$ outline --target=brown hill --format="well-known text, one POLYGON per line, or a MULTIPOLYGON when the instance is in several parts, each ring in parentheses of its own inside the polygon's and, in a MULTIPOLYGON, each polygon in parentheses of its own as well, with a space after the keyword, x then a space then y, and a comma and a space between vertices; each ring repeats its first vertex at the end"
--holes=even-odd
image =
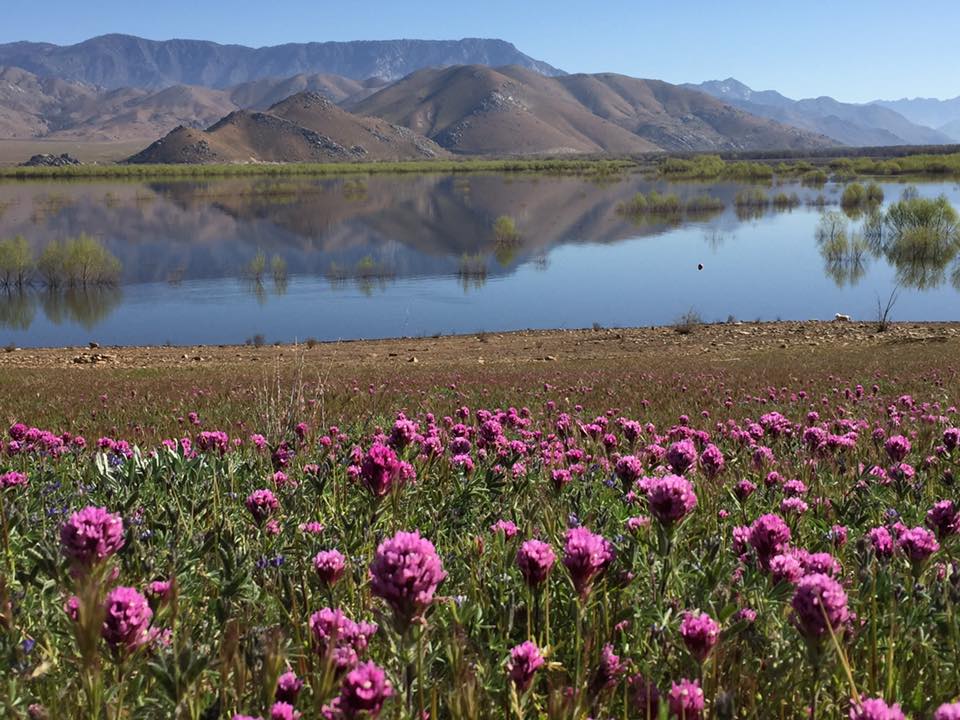
POLYGON ((810 148, 832 145, 830 140, 742 112, 704 94, 659 81, 637 79, 614 74, 578 75, 550 78, 513 65, 494 69, 481 66, 459 66, 419 71, 361 101, 344 103, 346 108, 408 126, 454 152, 468 154, 541 154, 567 152, 633 153, 654 150, 732 150, 810 148))
POLYGON ((295 95, 272 106, 267 112, 234 111, 204 131, 179 127, 129 160, 136 163, 309 162, 368 160, 389 161, 443 157, 447 153, 434 143, 404 127, 394 126, 380 119, 352 115, 317 93, 308 92, 295 95))
POLYGON ((146 144, 180 126, 199 129, 207 127, 233 111, 247 108, 266 109, 284 98, 306 90, 317 92, 335 101, 366 97, 381 88, 386 81, 374 78, 361 82, 332 75, 298 75, 288 78, 263 79, 222 90, 178 84, 155 92, 136 88, 122 88, 108 91, 78 82, 39 77, 16 67, 0 67, 0 138, 27 138, 92 142, 139 141, 146 144))
POLYGON ((42 78, 15 67, 0 67, 0 136, 7 138, 29 138, 45 135, 69 124, 72 118, 92 110, 100 92, 94 87, 83 83, 66 81, 53 78, 42 78))
POLYGON ((486 154, 632 153, 656 150, 657 146, 590 112, 579 104, 517 73, 514 78, 504 72, 511 68, 494 69, 482 66, 456 66, 451 68, 419 71, 359 102, 345 104, 348 108, 362 114, 374 115, 405 126, 428 137, 454 152, 479 155, 486 154))
POLYGON ((142 139, 149 140, 160 136, 181 125, 197 128, 205 127, 236 108, 227 92, 192 86, 173 86, 154 93, 132 90, 121 90, 106 94, 96 103, 97 109, 85 117, 79 118, 70 126, 52 135, 57 138, 71 138, 97 141, 142 139))
POLYGON ((228 89, 230 98, 238 108, 265 109, 288 97, 298 93, 310 91, 318 93, 337 103, 350 99, 359 100, 372 94, 383 87, 386 81, 378 78, 372 78, 362 82, 341 76, 325 74, 299 74, 288 78, 270 78, 256 80, 238 85, 228 89))

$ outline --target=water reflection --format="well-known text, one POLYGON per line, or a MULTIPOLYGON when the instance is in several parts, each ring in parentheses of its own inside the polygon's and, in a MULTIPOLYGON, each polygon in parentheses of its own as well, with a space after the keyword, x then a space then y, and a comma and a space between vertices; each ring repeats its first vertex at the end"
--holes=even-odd
POLYGON ((107 318, 122 302, 123 296, 121 288, 114 286, 91 286, 87 287, 70 287, 61 289, 9 288, 0 290, 0 327, 21 330, 29 329, 35 318, 38 305, 42 308, 45 318, 54 325, 74 323, 88 330, 92 329, 107 318))
MULTIPOLYGON (((0 326, 20 344, 61 341, 65 330, 100 326, 97 339, 124 342, 133 337, 152 342, 199 340, 239 341, 265 330, 271 338, 375 336, 370 324, 384 323, 383 334, 401 332, 386 319, 398 307, 417 307, 410 325, 425 333, 565 324, 670 322, 692 306, 712 319, 769 312, 752 291, 762 278, 776 284, 769 316, 803 317, 849 309, 849 297, 874 296, 895 283, 922 294, 960 286, 960 247, 908 234, 895 238, 875 208, 852 218, 839 209, 840 188, 785 183, 774 188, 731 182, 665 183, 634 175, 603 184, 575 178, 488 175, 342 178, 245 178, 137 183, 0 183, 0 238, 23 233, 35 250, 84 231, 97 237, 123 265, 120 290, 0 293, 0 326), (617 211, 641 194, 648 200, 675 197, 680 213, 631 216, 617 211), (211 331, 174 322, 201 302, 211 331), (300 312, 321 302, 339 309, 323 314, 300 312), (509 217, 515 233, 497 232, 500 219, 509 217), (346 328, 329 329, 351 313, 358 318, 346 328), (705 250, 714 256, 699 273, 705 250)), ((960 203, 960 188, 942 184, 920 188, 925 197, 948 191, 960 203)), ((924 319, 935 301, 918 298, 913 314, 924 319)), ((900 188, 886 183, 887 197, 898 197, 900 188)), ((949 307, 940 295, 936 307, 949 307)))

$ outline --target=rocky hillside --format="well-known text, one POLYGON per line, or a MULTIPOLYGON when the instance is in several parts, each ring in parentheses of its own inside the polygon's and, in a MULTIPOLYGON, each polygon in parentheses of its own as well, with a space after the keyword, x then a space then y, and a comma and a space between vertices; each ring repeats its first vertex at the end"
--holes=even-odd
POLYGON ((324 162, 369 160, 388 161, 427 159, 447 156, 446 152, 431 141, 409 130, 375 118, 357 116, 340 109, 328 99, 314 92, 298 93, 269 108, 268 112, 234 111, 206 130, 179 127, 128 160, 134 163, 221 163, 244 162, 324 162))
POLYGON ((352 98, 362 99, 383 87, 385 81, 375 78, 361 82, 338 76, 318 74, 303 74, 281 79, 266 78, 220 90, 196 86, 178 85, 152 91, 139 88, 123 88, 107 90, 80 82, 40 77, 19 68, 0 68, 0 138, 35 138, 102 142, 140 141, 146 144, 180 126, 198 129, 207 127, 231 112, 241 109, 265 110, 283 99, 304 91, 318 92, 336 102, 352 98))
POLYGON ((127 35, 112 34, 98 37, 70 46, 59 46, 46 43, 19 42, 0 45, 0 65, 16 66, 39 76, 78 81, 111 89, 122 87, 162 88, 170 85, 183 84, 222 89, 257 79, 289 77, 300 74, 325 73, 360 80, 376 76, 392 81, 424 67, 442 67, 456 64, 517 65, 548 75, 561 74, 556 68, 527 56, 510 43, 496 39, 356 41, 293 44, 256 48, 194 40, 155 41, 127 35))
POLYGON ((343 106, 358 113, 376 116, 405 126, 436 141, 441 146, 460 154, 486 154, 631 153, 655 150, 733 150, 811 148, 833 145, 829 139, 748 114, 701 93, 659 81, 638 79, 615 74, 573 75, 550 78, 517 66, 500 67, 458 66, 444 69, 419 71, 360 101, 347 101, 343 106))

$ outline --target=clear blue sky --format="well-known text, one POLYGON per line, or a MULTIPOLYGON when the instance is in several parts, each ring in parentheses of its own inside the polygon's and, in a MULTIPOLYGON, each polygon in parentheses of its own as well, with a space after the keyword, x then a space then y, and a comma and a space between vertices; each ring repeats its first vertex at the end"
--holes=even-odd
POLYGON ((732 76, 757 89, 776 89, 792 97, 827 95, 848 101, 924 96, 947 98, 960 95, 960 41, 960 0, 731 0, 597 0, 590 2, 523 0, 482 0, 475 2, 380 0, 287 0, 261 1, 148 0, 3 0, 0 16, 0 42, 31 40, 67 44, 114 31, 156 39, 182 37, 258 46, 294 42, 360 39, 498 37, 511 41, 524 52, 570 72, 612 71, 673 82, 695 82, 732 76))

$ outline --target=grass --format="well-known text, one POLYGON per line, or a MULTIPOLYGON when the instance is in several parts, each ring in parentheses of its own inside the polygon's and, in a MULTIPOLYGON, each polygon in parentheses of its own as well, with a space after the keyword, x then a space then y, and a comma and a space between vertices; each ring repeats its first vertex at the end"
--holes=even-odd
POLYGON ((363 174, 449 173, 465 173, 488 172, 566 174, 601 176, 615 175, 636 166, 632 160, 554 159, 532 159, 498 160, 465 159, 456 160, 338 163, 266 163, 203 165, 175 164, 168 165, 156 164, 83 165, 58 168, 34 167, 0 167, 0 179, 26 180, 31 179, 150 178, 262 176, 317 176, 363 174))
POLYGON ((663 194, 656 191, 652 191, 646 194, 638 192, 629 200, 617 206, 617 213, 639 220, 647 218, 658 219, 679 219, 685 214, 693 216, 702 216, 722 211, 724 207, 723 201, 708 194, 702 194, 684 201, 675 193, 663 194))

